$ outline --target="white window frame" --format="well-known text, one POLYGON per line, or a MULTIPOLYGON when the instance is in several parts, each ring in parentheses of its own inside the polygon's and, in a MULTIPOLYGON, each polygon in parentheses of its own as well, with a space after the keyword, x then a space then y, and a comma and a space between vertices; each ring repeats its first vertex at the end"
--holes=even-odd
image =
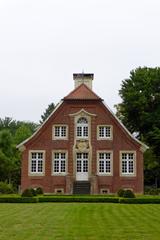
POLYGON ((79 173, 88 173, 89 171, 89 152, 76 152, 76 172, 79 173), (80 168, 82 170, 78 170, 78 161, 82 162, 81 163, 80 168), (78 155, 79 154, 82 156, 78 157, 78 155), (85 157, 86 156, 88 157, 85 157))
POLYGON ((54 126, 53 124, 52 131, 52 139, 55 140, 68 140, 68 125, 64 124, 55 124, 54 126), (66 136, 63 136, 62 132, 64 131, 62 130, 65 126, 66 130, 66 136), (56 136, 56 128, 59 128, 60 133, 59 136, 56 136))
POLYGON ((82 116, 78 118, 76 122, 76 138, 79 139, 88 139, 89 137, 89 123, 88 118, 84 116, 83 118, 82 116), (86 119, 87 123, 78 123, 78 121, 82 118, 86 119), (78 136, 78 128, 80 128, 81 134, 81 136, 78 136), (87 127, 87 134, 88 132, 87 136, 85 136, 85 132, 86 130, 85 130, 87 127))
POLYGON ((68 152, 64 150, 55 150, 53 151, 52 152, 52 175, 60 176, 64 176, 67 175, 68 171, 68 152), (65 155, 65 159, 64 159, 60 157, 56 159, 55 157, 55 153, 60 154, 64 153, 65 155), (62 162, 63 161, 65 160, 65 172, 62 172, 60 171, 62 162), (55 161, 59 161, 59 171, 55 171, 55 161))
POLYGON ((113 126, 111 125, 98 125, 97 128, 97 140, 113 140, 113 126), (100 128, 104 128, 105 135, 104 136, 100 136, 100 128), (107 130, 105 129, 110 128, 110 136, 107 136, 107 130))
POLYGON ((29 158, 28 171, 28 175, 31 176, 44 176, 45 174, 45 150, 30 150, 29 153, 29 158), (40 173, 38 170, 38 162, 40 159, 36 157, 37 158, 32 158, 32 153, 39 154, 37 153, 41 153, 43 155, 42 162, 42 170, 40 173), (32 161, 35 160, 36 162, 36 170, 34 173, 32 170, 32 161))
POLYGON ((120 151, 120 176, 127 177, 135 177, 136 175, 136 151, 130 151, 126 150, 128 151, 120 151), (122 158, 122 154, 128 154, 126 155, 130 154, 133 154, 133 172, 129 172, 129 161, 130 161, 132 160, 127 157, 126 161, 127 165, 127 170, 126 172, 122 172, 122 162, 125 160, 123 159, 122 158))
MULTIPOLYGON (((97 175, 102 176, 113 176, 113 151, 107 150, 100 150, 98 151, 97 152, 97 175), (104 154, 107 153, 105 154, 109 153, 110 155, 110 172, 106 172, 105 170, 105 172, 101 172, 99 171, 100 165, 100 161, 103 160, 103 159, 100 159, 100 154, 102 153, 104 154)), ((104 158, 104 165, 104 169, 106 169, 106 161, 109 160, 104 158)))

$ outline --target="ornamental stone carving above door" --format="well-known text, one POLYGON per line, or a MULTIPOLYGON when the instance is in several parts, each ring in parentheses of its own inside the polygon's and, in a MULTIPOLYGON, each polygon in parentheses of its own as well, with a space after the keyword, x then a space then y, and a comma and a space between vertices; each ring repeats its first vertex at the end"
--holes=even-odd
POLYGON ((81 152, 83 152, 89 149, 89 142, 86 140, 78 140, 76 144, 76 149, 80 151, 81 152))

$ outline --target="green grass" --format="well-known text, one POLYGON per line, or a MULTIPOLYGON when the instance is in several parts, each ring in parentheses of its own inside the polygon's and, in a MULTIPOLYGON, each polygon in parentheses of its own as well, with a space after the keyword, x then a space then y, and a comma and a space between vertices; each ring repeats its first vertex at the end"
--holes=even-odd
POLYGON ((160 240, 160 205, 154 205, 150 204, 146 205, 111 204, 101 203, 38 203, 36 204, 0 204, 0 240, 79 240, 103 240, 107 239, 122 240, 160 240))

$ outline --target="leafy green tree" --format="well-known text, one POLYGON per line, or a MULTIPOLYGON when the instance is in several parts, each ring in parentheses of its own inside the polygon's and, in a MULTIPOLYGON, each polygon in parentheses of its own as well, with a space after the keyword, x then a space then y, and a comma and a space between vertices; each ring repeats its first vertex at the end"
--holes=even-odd
MULTIPOLYGON (((122 81, 122 85, 119 94, 123 102, 115 106, 117 110, 117 115, 128 129, 133 133, 136 133, 139 139, 143 141, 150 146, 152 150, 145 155, 145 171, 153 175, 156 180, 155 181, 160 183, 160 170, 158 173, 156 169, 160 169, 160 153, 159 149, 160 139, 160 68, 158 67, 154 68, 140 67, 130 72, 130 77, 122 81)), ((145 181, 147 180, 145 174, 145 181)), ((151 181, 150 184, 154 184, 151 181)))
POLYGON ((149 68, 146 67, 142 68, 138 68, 130 72, 130 78, 126 79, 122 82, 122 86, 119 92, 123 102, 117 105, 118 111, 118 115, 121 116, 122 120, 131 132, 138 132, 145 135, 147 131, 150 131, 152 127, 160 126, 160 105, 159 107, 160 99, 160 68, 149 68))
POLYGON ((9 161, 8 157, 6 156, 4 152, 0 149, 0 181, 4 181, 7 180, 8 170, 7 169, 9 161))
POLYGON ((43 116, 42 114, 41 117, 40 124, 42 124, 49 116, 53 111, 55 108, 55 107, 54 103, 50 103, 52 104, 49 104, 44 113, 43 112, 43 116))
POLYGON ((5 117, 4 119, 0 118, 0 130, 8 129, 12 135, 13 136, 14 136, 18 128, 22 126, 20 125, 25 125, 30 128, 31 132, 33 133, 36 129, 38 126, 38 124, 32 122, 20 121, 13 120, 13 119, 9 117, 5 117))
POLYGON ((27 138, 31 136, 36 129, 38 125, 38 124, 32 122, 18 121, 12 119, 8 117, 3 118, 5 119, 0 118, 0 181, 6 181, 13 184, 13 185, 17 187, 20 183, 20 177, 21 157, 21 153, 16 149, 16 145, 23 141, 27 138))
POLYGON ((11 173, 13 168, 14 162, 14 156, 13 151, 14 153, 13 147, 14 149, 13 144, 12 136, 9 130, 3 129, 5 130, 0 131, 0 160, 1 180, 5 179, 6 180, 9 182, 11 182, 11 173))
POLYGON ((20 143, 32 135, 32 132, 29 126, 25 124, 22 124, 17 130, 15 134, 14 139, 15 144, 19 144, 20 143))
POLYGON ((0 132, 0 148, 3 153, 7 156, 9 157, 12 153, 12 145, 13 141, 12 140, 12 136, 9 130, 5 130, 5 129, 1 131, 0 132))

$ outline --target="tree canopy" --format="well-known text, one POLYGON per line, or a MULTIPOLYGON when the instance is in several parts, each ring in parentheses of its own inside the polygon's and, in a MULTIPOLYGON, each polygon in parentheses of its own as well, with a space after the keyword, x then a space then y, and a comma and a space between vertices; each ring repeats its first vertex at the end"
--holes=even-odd
POLYGON ((56 104, 52 103, 50 104, 49 104, 47 108, 46 107, 45 111, 41 116, 40 124, 42 124, 49 116, 53 111, 55 107, 55 105, 56 104))
POLYGON ((15 146, 27 138, 32 135, 33 131, 34 132, 38 125, 32 122, 17 121, 12 119, 13 118, 5 117, 4 119, 0 118, 0 181, 6 181, 13 184, 15 186, 17 186, 20 182, 20 172, 21 158, 21 154, 15 146))
MULTIPOLYGON (((22 142, 33 134, 37 128, 39 124, 37 124, 33 122, 19 121, 13 120, 13 119, 9 117, 5 117, 4 119, 0 118, 0 181, 5 181, 11 183, 15 186, 17 187, 20 183, 20 178, 21 158, 21 154, 17 148, 15 146, 22 142)), ((54 103, 50 103, 47 108, 41 117, 41 119, 40 123, 43 123, 48 117, 51 114, 55 107, 54 103)))
MULTIPOLYGON (((13 119, 9 117, 5 117, 4 119, 0 118, 0 181, 5 181, 11 183, 15 186, 17 187, 20 183, 20 178, 21 158, 21 154, 17 148, 15 146, 22 142, 33 134, 37 128, 39 124, 37 124, 33 122, 19 121, 13 120, 13 119)), ((47 108, 41 117, 41 119, 40 123, 43 123, 48 117, 51 114, 55 107, 54 103, 50 103, 47 108)))
MULTIPOLYGON (((122 85, 120 91, 119 89, 119 94, 122 100, 120 104, 116 105, 117 111, 117 115, 128 129, 133 133, 137 133, 138 138, 143 141, 150 146, 150 154, 146 153, 147 158, 146 162, 150 163, 146 167, 147 172, 150 169, 155 170, 154 173, 158 167, 160 170, 160 153, 159 149, 160 143, 160 68, 158 67, 154 68, 140 67, 130 72, 130 77, 122 81, 122 85), (155 157, 156 159, 156 165, 155 162, 155 157), (147 160, 150 159, 150 161, 147 160)), ((160 172, 159 174, 159 184, 160 182, 160 172)))

